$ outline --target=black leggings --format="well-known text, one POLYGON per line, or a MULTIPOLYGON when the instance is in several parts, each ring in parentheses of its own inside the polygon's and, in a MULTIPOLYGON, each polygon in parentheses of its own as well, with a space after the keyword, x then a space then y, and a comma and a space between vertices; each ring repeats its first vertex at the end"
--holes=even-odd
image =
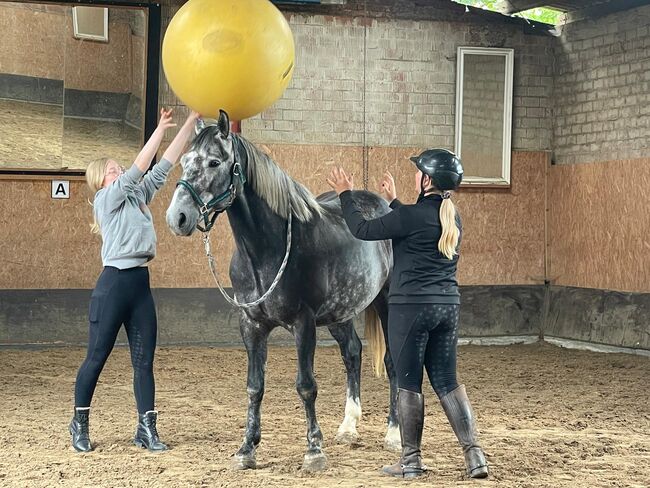
POLYGON ((133 383, 138 412, 143 413, 154 409, 155 386, 153 372, 154 351, 156 346, 157 322, 155 307, 150 288, 148 268, 140 267, 122 270, 112 267, 105 267, 100 276, 91 297, 89 312, 89 338, 87 355, 78 372, 75 387, 75 407, 89 407, 100 374, 113 348, 120 328, 124 323, 129 343, 134 374, 133 383))
POLYGON ((390 351, 396 368, 398 387, 404 389, 420 393, 423 379, 423 367, 425 367, 432 386, 439 398, 458 387, 456 375, 456 352, 458 336, 459 305, 449 304, 390 304, 389 309, 389 319, 388 334, 390 351))

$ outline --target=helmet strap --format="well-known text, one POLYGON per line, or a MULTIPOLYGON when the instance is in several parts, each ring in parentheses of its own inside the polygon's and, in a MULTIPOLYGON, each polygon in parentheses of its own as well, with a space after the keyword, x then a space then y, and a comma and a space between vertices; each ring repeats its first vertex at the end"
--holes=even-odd
POLYGON ((425 174, 423 172, 422 174, 420 184, 420 197, 421 197, 425 196, 427 192, 424 187, 425 174))

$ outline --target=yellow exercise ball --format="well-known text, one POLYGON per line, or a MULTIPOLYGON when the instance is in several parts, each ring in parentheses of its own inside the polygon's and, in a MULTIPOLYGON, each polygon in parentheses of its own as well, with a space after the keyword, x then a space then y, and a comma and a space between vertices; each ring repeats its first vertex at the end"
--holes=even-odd
POLYGON ((232 120, 241 120, 257 114, 269 107, 281 96, 291 79, 294 67, 294 43, 290 28, 282 13, 268 0, 190 0, 180 8, 171 21, 165 34, 162 50, 163 69, 170 87, 182 102, 205 117, 217 117, 220 109, 226 110, 232 120))

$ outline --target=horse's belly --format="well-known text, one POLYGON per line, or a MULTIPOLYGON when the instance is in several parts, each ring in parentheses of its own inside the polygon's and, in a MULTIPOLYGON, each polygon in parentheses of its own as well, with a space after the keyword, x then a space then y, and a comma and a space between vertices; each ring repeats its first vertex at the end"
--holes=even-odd
POLYGON ((340 260, 330 273, 326 296, 316 314, 316 320, 319 325, 325 325, 350 320, 369 306, 379 293, 387 280, 391 264, 390 255, 385 252, 384 244, 377 242, 364 242, 359 248, 359 252, 355 253, 349 258, 340 260))

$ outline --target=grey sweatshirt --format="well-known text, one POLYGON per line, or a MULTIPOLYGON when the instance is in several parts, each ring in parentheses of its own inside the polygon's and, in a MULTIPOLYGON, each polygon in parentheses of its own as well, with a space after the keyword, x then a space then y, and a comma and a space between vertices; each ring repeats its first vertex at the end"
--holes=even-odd
POLYGON ((154 258, 156 251, 156 236, 151 213, 147 206, 152 200, 157 190, 163 186, 173 164, 163 158, 143 177, 143 172, 134 164, 110 185, 99 190, 95 195, 93 207, 96 219, 99 224, 103 241, 101 254, 103 265, 124 269, 140 266, 154 258))

